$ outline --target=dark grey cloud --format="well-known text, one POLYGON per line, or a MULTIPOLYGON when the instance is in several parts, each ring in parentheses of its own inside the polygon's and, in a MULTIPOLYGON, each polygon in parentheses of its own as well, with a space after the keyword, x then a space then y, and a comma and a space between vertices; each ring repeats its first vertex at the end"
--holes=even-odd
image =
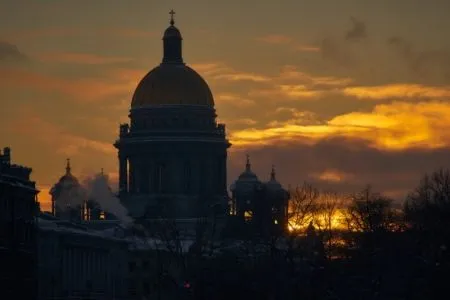
POLYGON ((342 42, 338 40, 331 37, 327 37, 322 40, 320 46, 322 58, 328 61, 330 61, 344 67, 350 67, 355 64, 355 59, 347 49, 343 47, 342 42))
POLYGON ((433 82, 437 84, 450 84, 450 49, 443 49, 421 50, 417 49, 409 40, 398 36, 391 36, 387 41, 388 46, 391 47, 405 64, 409 71, 419 79, 424 81, 433 82))
POLYGON ((19 50, 17 46, 4 41, 0 41, 0 62, 5 62, 3 61, 10 62, 24 62, 28 60, 28 57, 20 51, 19 50))
POLYGON ((366 23, 354 17, 349 17, 352 24, 351 28, 346 31, 343 38, 330 37, 326 37, 321 41, 320 46, 322 57, 327 60, 337 63, 339 65, 346 67, 351 67, 355 65, 356 61, 355 56, 349 47, 346 42, 358 42, 363 40, 368 37, 367 32, 366 23))
MULTIPOLYGON (((295 186, 305 181, 309 182, 322 189, 329 189, 345 193, 358 191, 368 184, 372 185, 375 190, 392 195, 398 200, 402 200, 407 193, 415 188, 423 175, 442 167, 446 168, 450 167, 448 160, 450 149, 422 150, 407 150, 390 152, 378 150, 370 147, 364 142, 353 139, 331 138, 312 145, 299 140, 288 145, 268 146, 257 149, 249 150, 254 170, 262 180, 268 180, 271 163, 275 164, 278 178, 285 186, 289 184, 295 186), (316 175, 327 170, 336 170, 344 174, 343 180, 337 182, 319 180, 316 175)), ((243 171, 245 163, 245 151, 236 151, 231 154, 231 160, 229 166, 229 183, 235 180, 239 173, 243 171)))
POLYGON ((366 25, 363 21, 359 20, 354 17, 350 17, 350 20, 352 24, 352 26, 345 34, 345 39, 349 41, 359 41, 364 39, 367 38, 367 32, 366 25))

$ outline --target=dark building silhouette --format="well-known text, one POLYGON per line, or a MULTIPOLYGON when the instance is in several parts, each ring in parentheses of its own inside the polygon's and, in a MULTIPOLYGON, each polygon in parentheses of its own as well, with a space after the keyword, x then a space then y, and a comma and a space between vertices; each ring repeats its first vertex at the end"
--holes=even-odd
POLYGON ((30 180, 30 175, 33 169, 11 163, 11 148, 5 147, 2 154, 0 150, 0 269, 0 285, 2 298, 7 299, 35 299, 37 283, 36 273, 37 267, 36 230, 36 215, 38 211, 37 196, 38 192, 34 182, 30 180))
POLYGON ((195 71, 184 63, 182 55, 182 37, 180 31, 174 27, 173 14, 169 27, 165 30, 163 38, 163 58, 161 64, 154 68, 140 81, 133 95, 129 117, 130 124, 121 124, 119 138, 114 145, 118 149, 119 165, 119 193, 121 201, 128 210, 132 217, 163 218, 174 218, 180 220, 194 219, 204 215, 214 206, 221 214, 226 214, 227 196, 226 172, 227 148, 231 146, 226 138, 225 125, 217 123, 213 96, 205 80, 195 71))
POLYGON ((276 179, 275 169, 272 167, 269 182, 261 182, 255 173, 251 170, 251 166, 248 154, 245 171, 239 175, 238 179, 231 185, 232 198, 230 210, 232 215, 242 223, 246 223, 251 224, 254 229, 257 233, 265 235, 284 232, 287 228, 288 208, 288 204, 289 194, 276 179))
MULTIPOLYGON (((79 223, 74 223, 67 220, 63 220, 46 213, 41 213, 38 218, 39 228, 39 266, 38 270, 39 278, 38 299, 128 299, 127 279, 128 241, 119 233, 120 229, 116 226, 108 229, 94 229, 79 223)), ((29 299, 27 298, 10 298, 14 299, 29 299)))

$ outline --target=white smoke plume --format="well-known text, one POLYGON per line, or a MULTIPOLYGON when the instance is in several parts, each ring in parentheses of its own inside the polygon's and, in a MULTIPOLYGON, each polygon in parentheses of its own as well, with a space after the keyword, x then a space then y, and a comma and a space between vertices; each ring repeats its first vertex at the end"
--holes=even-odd
POLYGON ((83 184, 87 192, 88 198, 93 200, 97 202, 104 211, 114 214, 118 219, 126 225, 132 224, 132 218, 128 216, 128 212, 125 207, 121 204, 119 199, 115 196, 110 187, 109 183, 109 179, 107 175, 101 173, 85 179, 83 184))
MULTIPOLYGON (((68 182, 63 182, 63 185, 59 187, 59 192, 57 192, 57 198, 58 200, 56 206, 62 211, 70 208, 75 209, 81 206, 84 202, 86 198, 86 193, 83 187, 75 181, 68 182)), ((52 193, 57 191, 52 189, 52 193)))

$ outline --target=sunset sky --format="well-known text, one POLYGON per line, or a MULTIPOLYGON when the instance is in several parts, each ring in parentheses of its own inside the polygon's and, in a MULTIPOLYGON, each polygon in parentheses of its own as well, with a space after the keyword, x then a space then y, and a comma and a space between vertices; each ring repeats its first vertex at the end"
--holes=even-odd
POLYGON ((193 0, 189 1, 115 0, 80 1, 70 0, 1 0, 0 5, 0 147, 12 146, 12 161, 34 168, 32 176, 41 190, 40 198, 45 209, 49 189, 64 172, 66 158, 71 157, 73 173, 81 179, 103 168, 114 179, 117 172, 117 154, 112 145, 118 134, 119 123, 126 122, 132 94, 139 80, 162 60, 162 33, 168 25, 170 8, 176 10, 175 21, 184 38, 183 53, 185 61, 205 78, 214 94, 219 120, 226 123, 232 146, 229 153, 229 184, 244 169, 245 153, 250 153, 253 167, 261 179, 268 180, 272 163, 276 166, 278 179, 286 186, 310 182, 321 188, 347 192, 356 191, 369 182, 377 190, 400 200, 416 186, 423 173, 442 167, 450 167, 450 20, 450 0, 415 1, 411 0, 281 0, 237 1, 193 0))

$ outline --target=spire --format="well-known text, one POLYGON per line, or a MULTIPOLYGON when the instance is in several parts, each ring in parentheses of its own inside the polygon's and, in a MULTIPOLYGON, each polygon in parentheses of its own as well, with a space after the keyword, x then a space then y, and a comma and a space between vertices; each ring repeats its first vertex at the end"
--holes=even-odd
POLYGON ((171 15, 170 24, 172 26, 174 26, 174 15, 176 14, 174 10, 173 9, 168 13, 171 15))
POLYGON ((182 51, 182 37, 180 32, 174 25, 175 23, 174 18, 175 12, 173 9, 168 13, 171 15, 170 22, 170 26, 165 30, 163 38, 163 58, 162 63, 179 64, 183 64, 182 51))
POLYGON ((251 171, 250 157, 249 154, 246 154, 246 170, 247 172, 251 171))
POLYGON ((272 181, 276 181, 276 178, 275 167, 276 166, 272 165, 271 175, 270 180, 272 181))
POLYGON ((68 176, 71 172, 70 159, 71 158, 67 158, 66 167, 66 173, 68 176))

